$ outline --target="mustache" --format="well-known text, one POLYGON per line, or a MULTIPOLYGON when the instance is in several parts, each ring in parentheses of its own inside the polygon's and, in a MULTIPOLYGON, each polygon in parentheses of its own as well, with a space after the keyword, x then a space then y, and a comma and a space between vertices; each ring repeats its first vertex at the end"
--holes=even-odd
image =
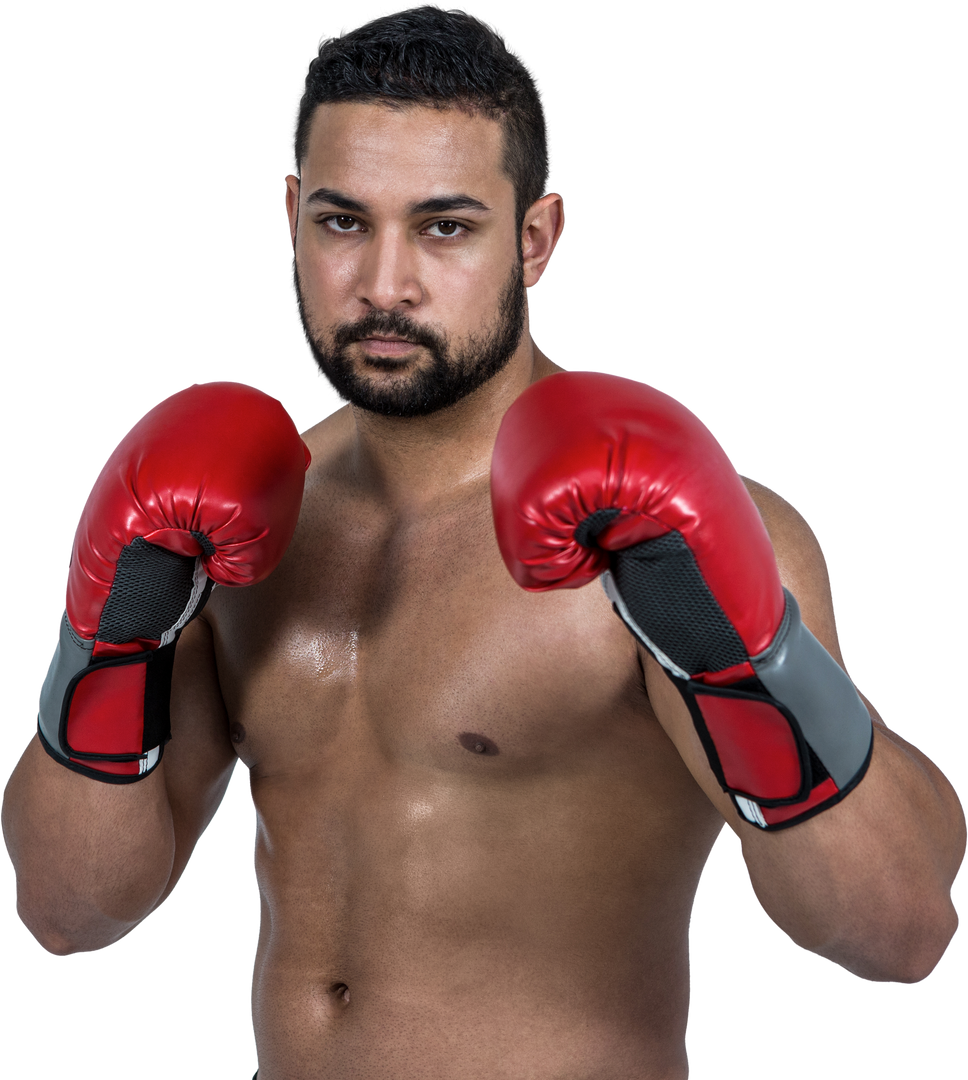
MULTIPOLYGON (((415 345, 422 346, 439 356, 446 355, 449 347, 446 335, 440 331, 413 321, 399 311, 386 312, 373 309, 362 318, 354 322, 341 324, 334 329, 332 346, 334 350, 339 351, 349 344, 369 337, 386 335, 401 338, 415 345)), ((297 262, 294 256, 292 265, 294 284, 300 316, 311 348, 316 348, 310 329, 297 262)))
POLYGON ((422 346, 430 350, 446 351, 446 342, 442 335, 427 326, 418 324, 399 312, 395 311, 388 312, 373 310, 360 320, 339 325, 333 333, 333 344, 338 350, 353 342, 376 336, 390 336, 403 339, 414 345, 422 346))

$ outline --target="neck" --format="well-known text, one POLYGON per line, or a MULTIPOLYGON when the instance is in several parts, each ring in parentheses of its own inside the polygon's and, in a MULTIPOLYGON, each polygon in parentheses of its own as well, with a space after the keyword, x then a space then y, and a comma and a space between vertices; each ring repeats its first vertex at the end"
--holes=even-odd
POLYGON ((350 406, 355 427, 356 461, 362 481, 380 493, 381 499, 392 505, 414 507, 455 494, 488 478, 494 441, 501 421, 508 407, 527 386, 557 369, 534 345, 526 329, 512 359, 496 376, 455 405, 424 417, 405 418, 387 417, 350 406))

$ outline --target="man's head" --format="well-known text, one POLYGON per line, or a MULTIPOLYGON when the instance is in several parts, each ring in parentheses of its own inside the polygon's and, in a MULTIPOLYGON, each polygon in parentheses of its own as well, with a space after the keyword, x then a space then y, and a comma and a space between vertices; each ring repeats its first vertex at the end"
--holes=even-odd
POLYGON ((520 233, 526 210, 550 190, 555 167, 551 115, 541 79, 522 52, 510 43, 496 23, 489 27, 477 14, 459 4, 410 3, 338 26, 336 36, 321 37, 299 79, 290 114, 286 144, 289 171, 300 179, 313 113, 318 105, 342 102, 381 102, 389 106, 419 105, 434 109, 461 108, 499 122, 504 133, 501 164, 513 186, 517 229, 520 233))
POLYGON ((340 39, 324 42, 308 76, 297 132, 298 178, 289 176, 287 201, 295 253, 295 279, 303 325, 317 363, 343 397, 359 407, 394 417, 426 415, 462 400, 502 370, 517 352, 526 322, 525 287, 539 280, 563 223, 559 197, 541 194, 546 170, 543 121, 535 89, 526 71, 491 30, 464 14, 423 8, 376 21, 340 39), (528 140, 537 141, 537 161, 531 160, 528 140))

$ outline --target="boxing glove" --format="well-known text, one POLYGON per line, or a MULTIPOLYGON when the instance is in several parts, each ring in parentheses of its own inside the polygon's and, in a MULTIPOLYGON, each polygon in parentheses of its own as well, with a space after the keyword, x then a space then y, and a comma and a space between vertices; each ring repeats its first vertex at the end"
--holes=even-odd
POLYGON ((516 400, 501 423, 492 459, 491 492, 497 539, 505 563, 518 584, 531 591, 579 587, 601 574, 607 595, 630 630, 666 670, 686 702, 714 774, 745 820, 763 829, 787 828, 837 803, 862 779, 871 758, 872 726, 869 713, 845 672, 803 625, 795 598, 782 588, 769 536, 745 486, 711 433, 682 405, 652 388, 624 379, 596 373, 559 373, 538 381, 516 400))
POLYGON ((175 643, 183 627, 202 610, 213 585, 245 586, 265 579, 281 559, 295 530, 310 455, 281 403, 250 387, 233 383, 195 385, 161 402, 130 431, 107 461, 87 501, 75 536, 59 642, 42 690, 38 720, 39 738, 50 756, 75 772, 109 783, 129 783, 146 777, 157 765, 170 735, 169 702, 175 643))

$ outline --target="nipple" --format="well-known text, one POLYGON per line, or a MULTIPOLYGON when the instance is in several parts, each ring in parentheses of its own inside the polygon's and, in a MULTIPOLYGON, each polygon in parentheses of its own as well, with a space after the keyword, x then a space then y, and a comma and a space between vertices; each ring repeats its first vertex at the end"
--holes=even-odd
POLYGON ((463 748, 474 754, 492 756, 497 755, 499 751, 495 743, 490 739, 478 733, 464 732, 456 737, 463 748))

